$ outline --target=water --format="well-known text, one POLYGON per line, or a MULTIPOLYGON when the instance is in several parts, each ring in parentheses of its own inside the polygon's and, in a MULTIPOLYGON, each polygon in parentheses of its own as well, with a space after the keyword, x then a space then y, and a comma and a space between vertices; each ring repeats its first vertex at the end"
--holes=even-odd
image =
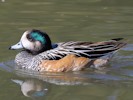
POLYGON ((32 100, 30 99, 39 100, 77 100, 132 100, 133 96, 132 94, 133 92, 133 54, 133 28, 132 30, 133 22, 133 1, 131 0, 81 0, 36 0, 24 0, 20 1, 16 0, 2 0, 0 3, 0 47, 0 82, 0 100, 4 99, 7 100, 32 100), (111 62, 107 65, 105 70, 97 71, 98 70, 89 69, 85 71, 62 73, 40 73, 42 74, 16 69, 18 70, 14 70, 14 65, 13 61, 15 56, 19 51, 8 51, 9 46, 18 42, 23 32, 28 29, 33 29, 31 28, 39 29, 47 32, 51 38, 53 42, 57 42, 73 40, 92 41, 100 41, 107 40, 112 38, 123 37, 128 44, 117 53, 113 58, 111 62))

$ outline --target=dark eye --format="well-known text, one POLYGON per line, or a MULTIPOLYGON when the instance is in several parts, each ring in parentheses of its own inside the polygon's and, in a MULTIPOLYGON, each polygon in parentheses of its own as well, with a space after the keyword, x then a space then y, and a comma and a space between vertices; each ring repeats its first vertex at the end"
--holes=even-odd
POLYGON ((30 34, 28 34, 27 37, 28 40, 32 42, 33 41, 34 41, 30 34))

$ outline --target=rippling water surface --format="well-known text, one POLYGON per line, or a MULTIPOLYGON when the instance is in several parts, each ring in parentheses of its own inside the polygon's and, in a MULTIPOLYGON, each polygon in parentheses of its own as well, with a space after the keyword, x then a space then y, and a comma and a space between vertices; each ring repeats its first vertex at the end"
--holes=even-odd
POLYGON ((3 0, 3 2, 0 2, 0 43, 0 81, 0 99, 11 100, 32 100, 30 99, 39 100, 82 100, 132 100, 133 96, 133 32, 133 1, 131 0, 81 0, 20 0, 22 1, 14 0, 3 0), (20 69, 15 69, 14 64, 14 58, 16 54, 21 51, 8 51, 9 46, 18 42, 23 32, 28 29, 33 29, 31 28, 39 29, 47 32, 51 38, 52 42, 71 41, 69 40, 77 41, 75 40, 88 41, 98 41, 107 40, 112 38, 123 37, 128 44, 123 48, 116 54, 114 56, 110 63, 105 67, 108 67, 103 70, 98 70, 88 69, 85 71, 62 73, 39 73, 31 72, 20 69))

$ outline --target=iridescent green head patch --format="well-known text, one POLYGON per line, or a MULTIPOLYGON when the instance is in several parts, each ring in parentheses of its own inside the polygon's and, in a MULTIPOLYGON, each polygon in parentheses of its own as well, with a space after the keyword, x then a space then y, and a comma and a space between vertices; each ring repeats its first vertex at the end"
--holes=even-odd
POLYGON ((40 34, 37 32, 32 32, 31 35, 32 38, 36 40, 42 42, 40 43, 45 44, 46 42, 46 41, 45 37, 40 34))

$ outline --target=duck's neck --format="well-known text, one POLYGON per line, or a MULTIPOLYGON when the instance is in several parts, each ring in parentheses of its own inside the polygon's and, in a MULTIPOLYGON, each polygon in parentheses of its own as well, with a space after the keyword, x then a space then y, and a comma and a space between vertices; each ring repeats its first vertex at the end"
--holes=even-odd
POLYGON ((52 46, 48 46, 50 47, 44 47, 40 50, 39 51, 35 51, 31 50, 33 51, 25 49, 25 51, 29 54, 33 55, 33 56, 37 55, 41 53, 49 50, 52 49, 52 46))

